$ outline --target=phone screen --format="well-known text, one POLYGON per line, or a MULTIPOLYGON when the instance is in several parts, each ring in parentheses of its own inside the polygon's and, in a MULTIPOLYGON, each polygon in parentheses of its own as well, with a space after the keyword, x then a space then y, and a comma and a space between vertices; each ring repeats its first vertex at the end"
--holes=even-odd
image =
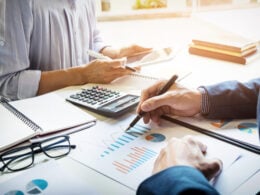
POLYGON ((144 52, 138 53, 135 55, 127 57, 127 65, 130 66, 139 66, 146 65, 154 63, 161 62, 166 60, 170 60, 173 56, 172 48, 161 48, 163 49, 158 49, 147 52, 144 52))

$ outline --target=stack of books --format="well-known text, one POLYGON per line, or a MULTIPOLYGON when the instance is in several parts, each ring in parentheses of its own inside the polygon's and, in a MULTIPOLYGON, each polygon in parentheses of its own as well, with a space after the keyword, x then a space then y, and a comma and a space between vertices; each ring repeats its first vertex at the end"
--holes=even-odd
POLYGON ((228 61, 241 64, 247 64, 254 59, 259 56, 259 52, 257 50, 258 42, 243 38, 230 35, 229 36, 224 36, 211 38, 195 39, 192 40, 192 44, 190 44, 189 51, 189 53, 202 56, 228 61))

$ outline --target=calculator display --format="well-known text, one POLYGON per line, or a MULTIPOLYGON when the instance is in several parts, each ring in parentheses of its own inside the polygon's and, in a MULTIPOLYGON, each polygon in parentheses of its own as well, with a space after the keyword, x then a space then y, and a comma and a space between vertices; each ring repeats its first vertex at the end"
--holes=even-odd
POLYGON ((129 95, 125 95, 127 96, 121 97, 121 98, 114 101, 105 105, 102 107, 101 108, 101 109, 106 110, 110 110, 115 112, 119 110, 121 110, 128 107, 130 105, 135 102, 136 102, 137 96, 129 95))

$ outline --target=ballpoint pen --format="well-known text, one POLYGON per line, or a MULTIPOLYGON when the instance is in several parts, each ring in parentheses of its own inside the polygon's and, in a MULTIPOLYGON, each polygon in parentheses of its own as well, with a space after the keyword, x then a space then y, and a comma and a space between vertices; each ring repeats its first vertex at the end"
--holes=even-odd
MULTIPOLYGON (((96 52, 92 50, 87 50, 88 55, 94 57, 98 59, 111 60, 111 58, 100 53, 96 52)), ((136 72, 136 69, 133 68, 129 66, 125 65, 125 68, 130 70, 134 72, 136 72)))
MULTIPOLYGON (((160 95, 164 93, 174 84, 178 77, 177 75, 173 75, 163 87, 158 93, 157 95, 160 95)), ((136 124, 142 117, 146 112, 142 111, 140 111, 140 112, 136 117, 130 124, 129 127, 124 131, 126 132, 136 124)))

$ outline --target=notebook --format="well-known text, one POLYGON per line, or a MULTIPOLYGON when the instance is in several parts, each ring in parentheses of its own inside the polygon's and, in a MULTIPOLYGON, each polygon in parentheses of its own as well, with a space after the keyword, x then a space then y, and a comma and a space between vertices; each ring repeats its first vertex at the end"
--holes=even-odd
POLYGON ((49 134, 64 132, 68 132, 72 133, 73 130, 77 131, 91 126, 95 124, 96 119, 92 116, 81 110, 75 106, 67 102, 63 99, 57 95, 53 93, 47 94, 27 99, 9 102, 1 97, 0 102, 0 110, 1 122, 0 126, 1 130, 0 143, 0 152, 8 148, 33 138, 49 134))

